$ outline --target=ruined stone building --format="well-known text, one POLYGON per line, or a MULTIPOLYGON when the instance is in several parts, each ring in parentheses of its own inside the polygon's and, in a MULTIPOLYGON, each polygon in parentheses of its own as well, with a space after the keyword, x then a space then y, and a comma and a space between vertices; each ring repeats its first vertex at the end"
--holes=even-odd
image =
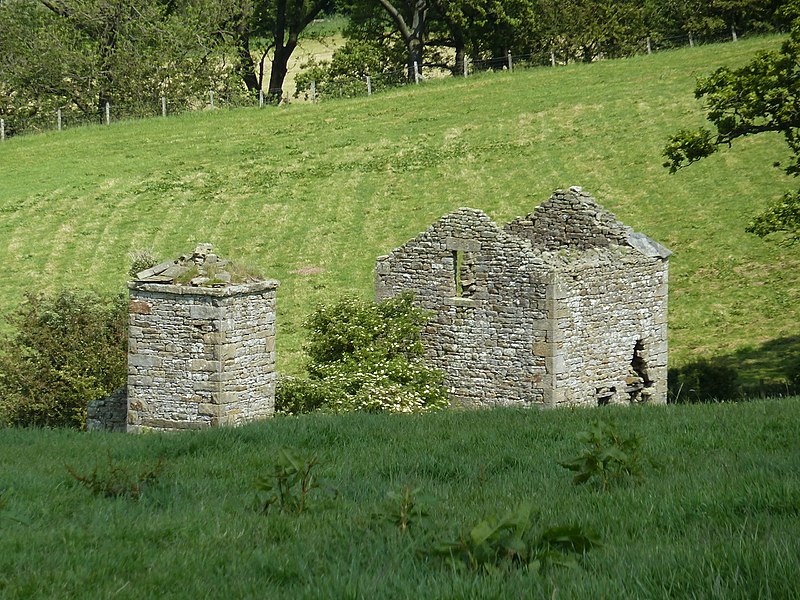
POLYGON ((454 403, 469 407, 595 405, 637 402, 666 403, 667 374, 667 286, 669 250, 621 223, 578 187, 556 192, 530 214, 501 227, 480 210, 462 208, 441 218, 418 236, 376 261, 376 295, 379 300, 407 291, 414 292, 417 304, 433 313, 422 335, 431 363, 445 372, 454 403))

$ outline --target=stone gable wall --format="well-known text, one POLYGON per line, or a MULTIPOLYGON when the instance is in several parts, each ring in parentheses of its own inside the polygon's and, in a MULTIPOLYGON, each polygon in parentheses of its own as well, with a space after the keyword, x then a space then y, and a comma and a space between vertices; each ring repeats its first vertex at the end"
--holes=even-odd
POLYGON ((648 259, 628 247, 617 246, 605 250, 580 253, 558 271, 558 328, 563 334, 559 345, 560 369, 556 375, 554 403, 573 405, 621 404, 633 402, 666 403, 667 347, 667 261, 648 259))
MULTIPOLYGON (((423 338, 430 363, 445 372, 453 401, 460 405, 474 407, 543 404, 544 398, 545 360, 532 353, 534 323, 544 317, 547 271, 542 262, 534 258, 526 241, 507 235, 482 212, 472 209, 461 209, 437 222, 417 238, 387 256, 379 257, 376 269, 376 296, 378 300, 406 291, 414 292, 418 305, 435 314, 423 330, 423 338)), ((539 341, 544 341, 545 331, 539 331, 539 341)))
POLYGON ((601 207, 592 196, 576 186, 567 191, 558 190, 545 202, 540 205, 531 214, 516 219, 505 226, 506 231, 529 240, 533 248, 542 251, 559 251, 569 249, 583 250, 596 247, 624 244, 632 230, 618 221, 615 216, 601 207))
POLYGON ((143 283, 130 283, 130 296, 128 404, 128 431, 190 429, 226 424, 236 424, 268 416, 274 412, 275 366, 275 320, 276 280, 217 288, 209 288, 143 283))

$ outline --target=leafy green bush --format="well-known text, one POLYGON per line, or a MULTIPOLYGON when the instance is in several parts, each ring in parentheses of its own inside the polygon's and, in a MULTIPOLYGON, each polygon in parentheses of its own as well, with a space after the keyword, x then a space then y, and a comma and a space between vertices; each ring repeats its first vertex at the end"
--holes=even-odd
POLYGON ((266 513, 271 507, 275 506, 283 512, 294 514, 302 514, 306 509, 310 493, 315 490, 321 490, 334 493, 331 487, 318 479, 312 471, 320 464, 316 456, 307 457, 301 457, 293 450, 285 448, 280 450, 272 472, 268 477, 260 477, 256 479, 255 486, 258 491, 266 493, 264 497, 259 502, 261 512, 266 513))
POLYGON ((456 542, 438 543, 431 553, 446 557, 455 565, 465 565, 474 571, 493 572, 523 567, 539 573, 555 566, 577 567, 576 555, 581 555, 601 543, 596 533, 576 525, 561 526, 539 529, 535 527, 538 515, 529 503, 522 503, 516 509, 499 518, 489 518, 480 522, 456 542))
POLYGON ((427 496, 420 496, 420 489, 405 485, 400 491, 389 491, 386 496, 385 507, 376 513, 376 517, 389 522, 396 526, 401 532, 405 533, 426 519, 429 513, 426 507, 431 501, 427 496))
POLYGON ((594 481, 603 490, 607 489, 613 484, 627 480, 637 483, 643 479, 645 471, 645 461, 640 452, 641 441, 637 433, 624 437, 608 424, 598 420, 588 430, 578 433, 578 439, 587 445, 584 452, 575 458, 557 464, 576 473, 572 481, 577 485, 594 481))
POLYGON ((378 303, 366 302, 352 298, 345 299, 336 304, 321 307, 310 316, 305 325, 311 331, 310 340, 305 348, 310 360, 307 365, 309 379, 283 378, 278 383, 276 394, 276 408, 279 412, 294 414, 322 408, 336 412, 355 411, 419 412, 444 407, 449 403, 442 373, 426 365, 420 335, 422 326, 428 318, 425 312, 412 306, 412 295, 403 295, 378 303))
POLYGON ((68 426, 81 428, 85 427, 87 407, 90 401, 107 396, 124 385, 127 377, 127 299, 122 295, 107 299, 90 292, 63 290, 52 295, 31 293, 8 319, 12 332, 0 344, 0 423, 22 426, 68 426))

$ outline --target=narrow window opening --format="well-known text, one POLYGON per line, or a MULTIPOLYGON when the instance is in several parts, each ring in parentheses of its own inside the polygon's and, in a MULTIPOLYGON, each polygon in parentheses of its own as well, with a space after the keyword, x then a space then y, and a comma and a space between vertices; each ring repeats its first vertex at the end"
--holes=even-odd
POLYGON ((471 254, 460 250, 452 250, 454 269, 455 295, 460 298, 468 298, 473 295, 475 286, 475 279, 471 254))
POLYGON ((652 391, 653 382, 650 378, 648 373, 647 354, 642 340, 638 340, 635 345, 628 376, 626 379, 627 386, 625 391, 628 393, 631 402, 645 402, 649 401, 652 391))
POLYGON ((463 286, 461 276, 461 271, 463 264, 463 251, 459 250, 453 250, 454 277, 456 294, 456 297, 463 297, 463 286))

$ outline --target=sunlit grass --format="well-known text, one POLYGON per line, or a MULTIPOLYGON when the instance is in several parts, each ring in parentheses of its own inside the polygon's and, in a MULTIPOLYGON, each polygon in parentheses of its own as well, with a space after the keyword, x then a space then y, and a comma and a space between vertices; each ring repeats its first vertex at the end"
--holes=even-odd
POLYGON ((800 398, 734 404, 541 411, 528 410, 456 411, 411 416, 356 414, 278 418, 236 429, 135 436, 68 431, 0 429, 0 490, 10 490, 6 506, 0 512, 0 596, 77 598, 208 597, 331 598, 357 597, 428 598, 457 597, 680 598, 792 598, 797 596, 800 556, 800 443, 795 426, 800 418, 800 398), (587 553, 578 570, 555 570, 542 576, 522 571, 486 575, 457 571, 421 552, 436 541, 452 540, 486 517, 504 513, 527 500, 540 510, 543 525, 576 523, 597 530, 604 545, 587 553), (652 461, 641 484, 614 486, 607 491, 572 484, 572 473, 557 465, 583 447, 575 435, 599 416, 624 435, 639 434, 642 454, 652 461), (338 491, 337 496, 311 494, 306 511, 297 517, 274 510, 261 515, 256 499, 255 478, 268 475, 280 448, 321 459, 318 473, 338 491), (108 463, 108 457, 136 472, 163 459, 163 471, 138 501, 95 496, 66 473, 65 463, 81 474, 108 463), (424 498, 428 516, 404 534, 381 516, 389 493, 408 486, 424 498))

